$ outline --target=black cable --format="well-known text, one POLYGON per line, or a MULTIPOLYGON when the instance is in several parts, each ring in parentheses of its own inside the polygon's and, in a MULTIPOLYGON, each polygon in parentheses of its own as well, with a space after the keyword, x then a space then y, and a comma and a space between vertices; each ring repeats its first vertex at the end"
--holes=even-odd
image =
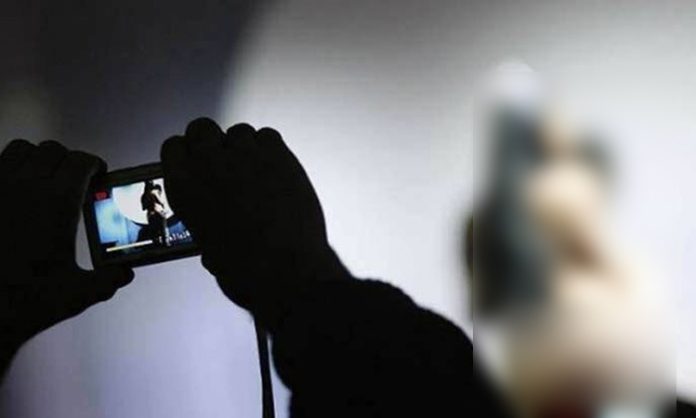
POLYGON ((275 418, 273 394, 273 388, 271 378, 268 342, 266 331, 255 321, 254 321, 258 350, 262 386, 262 418, 275 418))

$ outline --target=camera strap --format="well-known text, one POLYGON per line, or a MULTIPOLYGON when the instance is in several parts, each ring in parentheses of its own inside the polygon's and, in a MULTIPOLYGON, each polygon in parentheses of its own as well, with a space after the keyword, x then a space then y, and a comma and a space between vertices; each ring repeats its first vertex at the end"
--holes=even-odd
POLYGON ((261 378, 262 388, 262 418, 275 418, 273 392, 270 368, 270 355, 268 345, 268 337, 266 332, 255 320, 254 323, 257 340, 258 352, 261 378))

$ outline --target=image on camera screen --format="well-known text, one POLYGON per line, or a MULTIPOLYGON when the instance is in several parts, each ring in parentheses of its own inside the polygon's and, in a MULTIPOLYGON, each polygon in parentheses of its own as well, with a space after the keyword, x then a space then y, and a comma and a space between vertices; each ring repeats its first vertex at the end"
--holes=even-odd
POLYGON ((155 249, 165 250, 169 248, 173 249, 193 242, 191 235, 182 222, 176 217, 168 203, 162 178, 156 178, 125 185, 119 185, 94 191, 94 210, 102 256, 107 259, 125 255, 131 255, 155 249))

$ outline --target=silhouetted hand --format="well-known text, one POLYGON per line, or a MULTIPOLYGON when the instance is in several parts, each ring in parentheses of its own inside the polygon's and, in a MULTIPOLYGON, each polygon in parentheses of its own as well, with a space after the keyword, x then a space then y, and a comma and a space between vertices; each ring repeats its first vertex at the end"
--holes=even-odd
POLYGON ((208 119, 198 119, 188 125, 185 135, 172 137, 163 144, 161 154, 166 188, 171 205, 183 220, 202 249, 203 264, 217 279, 224 293, 236 303, 255 312, 265 313, 282 304, 309 282, 340 277, 348 275, 328 244, 321 205, 303 168, 275 130, 265 128, 258 131, 246 124, 234 125, 225 134, 216 123, 208 119))
POLYGON ((0 331, 2 358, 6 365, 21 344, 36 334, 63 320, 77 315, 93 304, 109 299, 117 289, 132 281, 133 273, 129 269, 114 268, 92 271, 83 270, 77 264, 75 258, 75 239, 81 209, 91 176, 106 169, 105 163, 96 157, 82 152, 68 150, 56 142, 44 142, 37 146, 23 140, 15 140, 10 143, 0 155, 0 195, 2 199, 0 214, 3 224, 0 247, 0 331))
POLYGON ((431 312, 420 308, 404 293, 388 284, 372 280, 353 280, 327 242, 324 219, 318 199, 304 170, 276 131, 266 128, 258 131, 247 125, 235 125, 225 133, 212 121, 200 118, 189 125, 184 136, 173 137, 163 144, 162 153, 165 185, 170 203, 190 229, 203 251, 203 263, 216 277, 224 293, 234 301, 252 312, 257 320, 269 330, 273 340, 273 359, 280 377, 292 393, 290 415, 294 417, 336 417, 446 416, 459 409, 466 417, 473 414, 472 344, 455 325, 431 312))

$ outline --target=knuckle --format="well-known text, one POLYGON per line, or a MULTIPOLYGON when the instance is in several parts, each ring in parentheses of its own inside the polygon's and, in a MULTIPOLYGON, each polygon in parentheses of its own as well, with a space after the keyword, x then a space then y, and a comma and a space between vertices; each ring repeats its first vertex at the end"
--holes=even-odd
POLYGON ((100 158, 96 156, 86 152, 77 150, 72 150, 74 151, 69 151, 68 155, 75 166, 79 167, 83 171, 89 174, 91 173, 95 173, 99 171, 106 171, 107 166, 105 162, 100 158))
POLYGON ((217 123, 211 119, 207 117, 200 117, 190 122, 187 127, 186 131, 186 135, 188 136, 192 135, 196 136, 202 134, 220 133, 221 130, 217 123))
POLYGON ((39 146, 41 148, 52 148, 60 150, 65 150, 67 151, 66 147, 57 141, 53 140, 47 140, 39 142, 39 146))
POLYGON ((34 147, 35 145, 27 140, 26 139, 16 138, 18 139, 13 139, 8 145, 8 146, 12 145, 13 146, 29 146, 34 147))
POLYGON ((258 136, 265 136, 271 138, 283 139, 281 135, 278 131, 273 128, 269 127, 263 127, 263 128, 259 130, 258 134, 260 135, 258 136))
POLYGON ((182 145, 183 138, 179 135, 175 135, 165 140, 162 145, 160 150, 160 154, 162 159, 168 159, 176 148, 182 145))
POLYGON ((24 139, 14 139, 8 143, 4 150, 5 151, 11 150, 14 149, 31 149, 36 148, 36 145, 24 139))
POLYGON ((227 133, 229 135, 234 135, 239 133, 256 132, 255 128, 251 125, 247 123, 238 123, 228 128, 227 133))

